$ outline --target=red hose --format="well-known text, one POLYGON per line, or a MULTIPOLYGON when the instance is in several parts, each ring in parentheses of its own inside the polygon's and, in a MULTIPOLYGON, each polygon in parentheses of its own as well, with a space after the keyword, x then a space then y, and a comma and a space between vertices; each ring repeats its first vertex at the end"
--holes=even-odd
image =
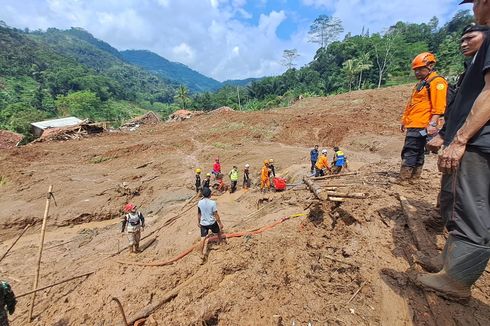
MULTIPOLYGON (((225 234, 222 236, 226 239, 231 238, 235 238, 245 236, 251 236, 259 234, 272 229, 278 225, 283 223, 288 220, 292 218, 301 216, 305 216, 307 214, 297 214, 295 215, 288 216, 281 219, 263 227, 252 231, 248 231, 238 232, 225 234)), ((148 263, 140 262, 136 262, 118 261, 118 263, 123 264, 141 266, 153 266, 151 267, 164 266, 169 265, 183 258, 192 252, 196 247, 200 246, 200 243, 197 243, 169 260, 162 261, 146 262, 148 263)), ((208 239, 208 241, 214 241, 218 240, 218 236, 213 236, 208 239)))

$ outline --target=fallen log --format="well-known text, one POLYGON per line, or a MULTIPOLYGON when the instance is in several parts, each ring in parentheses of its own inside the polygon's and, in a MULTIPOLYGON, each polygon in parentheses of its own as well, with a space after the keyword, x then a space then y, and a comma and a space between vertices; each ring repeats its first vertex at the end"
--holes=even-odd
POLYGON ((345 176, 349 176, 356 175, 359 173, 357 172, 350 172, 348 173, 336 174, 323 176, 319 177, 312 177, 309 179, 314 180, 321 180, 328 179, 337 178, 345 176))
POLYGON ((34 293, 53 287, 70 281, 76 279, 91 275, 92 273, 93 275, 94 271, 87 273, 69 278, 52 284, 39 288, 23 293, 19 295, 16 295, 16 298, 18 298, 26 296, 30 294, 34 293))
POLYGON ((345 198, 337 197, 333 197, 329 196, 328 199, 329 201, 343 203, 341 202, 345 202, 345 198))
POLYGON ((406 217, 409 228, 414 238, 416 246, 419 250, 433 254, 437 254, 434 242, 430 238, 420 218, 417 214, 417 209, 412 205, 409 202, 403 195, 399 195, 399 199, 404 213, 406 217))
POLYGON ((329 200, 328 199, 328 195, 324 192, 322 188, 317 185, 314 184, 313 180, 312 180, 305 176, 303 179, 304 182, 308 187, 315 195, 317 198, 323 201, 329 200))
POLYGON ((356 193, 342 192, 330 191, 326 191, 326 192, 329 197, 332 196, 337 197, 350 198, 363 199, 367 198, 367 194, 363 193, 356 193))

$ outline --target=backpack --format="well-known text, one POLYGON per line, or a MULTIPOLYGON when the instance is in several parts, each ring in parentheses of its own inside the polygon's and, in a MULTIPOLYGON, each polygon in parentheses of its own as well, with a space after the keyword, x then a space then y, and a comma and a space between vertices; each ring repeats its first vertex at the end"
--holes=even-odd
POLYGON ((447 81, 443 76, 438 75, 426 81, 425 81, 423 86, 427 88, 429 99, 431 102, 431 96, 430 85, 433 80, 437 78, 441 78, 445 80, 447 84, 446 104, 446 108, 452 103, 455 98, 457 90, 457 88, 453 85, 448 82, 447 81))
MULTIPOLYGON (((10 315, 11 315, 15 312, 15 308, 17 301, 15 296, 10 286, 7 282, 3 281, 1 282, 0 283, 0 294, 3 298, 5 304, 10 315)), ((0 307, 1 308, 3 309, 3 307, 0 307)))

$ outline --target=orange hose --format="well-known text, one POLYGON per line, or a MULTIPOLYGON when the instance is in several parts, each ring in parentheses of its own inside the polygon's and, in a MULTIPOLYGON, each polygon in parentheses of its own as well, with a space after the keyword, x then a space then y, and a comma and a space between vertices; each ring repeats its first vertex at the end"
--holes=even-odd
MULTIPOLYGON (((263 232, 268 231, 290 219, 297 217, 304 216, 307 214, 298 214, 285 217, 281 219, 263 227, 252 231, 247 231, 239 232, 224 234, 223 238, 227 239, 245 236, 251 236, 263 233, 263 232)), ((169 265, 183 258, 192 252, 196 247, 200 246, 200 243, 197 243, 182 252, 170 260, 149 262, 148 263, 140 262, 136 262, 118 261, 118 263, 123 264, 141 266, 149 266, 153 267, 169 265)), ((214 241, 218 240, 218 236, 213 236, 208 239, 208 241, 214 241)))

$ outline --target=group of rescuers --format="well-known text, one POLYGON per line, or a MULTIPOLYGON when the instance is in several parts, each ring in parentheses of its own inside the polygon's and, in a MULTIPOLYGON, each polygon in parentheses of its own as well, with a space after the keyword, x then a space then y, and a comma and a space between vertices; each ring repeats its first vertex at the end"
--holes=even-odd
POLYGON ((466 299, 471 296, 471 286, 478 280, 485 270, 490 257, 490 30, 490 0, 466 0, 460 3, 473 3, 473 7, 476 23, 466 27, 461 36, 461 49, 466 59, 465 70, 453 87, 435 70, 437 60, 433 54, 428 52, 422 53, 415 57, 412 63, 412 68, 418 81, 413 90, 409 101, 402 116, 400 130, 406 134, 405 141, 401 154, 402 160, 398 183, 404 185, 409 184, 420 178, 423 168, 426 149, 439 154, 437 164, 442 176, 439 196, 440 218, 425 220, 431 225, 439 224, 439 231, 445 227, 449 234, 443 252, 437 257, 427 257, 426 262, 421 264, 429 273, 420 273, 416 279, 417 285, 447 298, 466 299))

